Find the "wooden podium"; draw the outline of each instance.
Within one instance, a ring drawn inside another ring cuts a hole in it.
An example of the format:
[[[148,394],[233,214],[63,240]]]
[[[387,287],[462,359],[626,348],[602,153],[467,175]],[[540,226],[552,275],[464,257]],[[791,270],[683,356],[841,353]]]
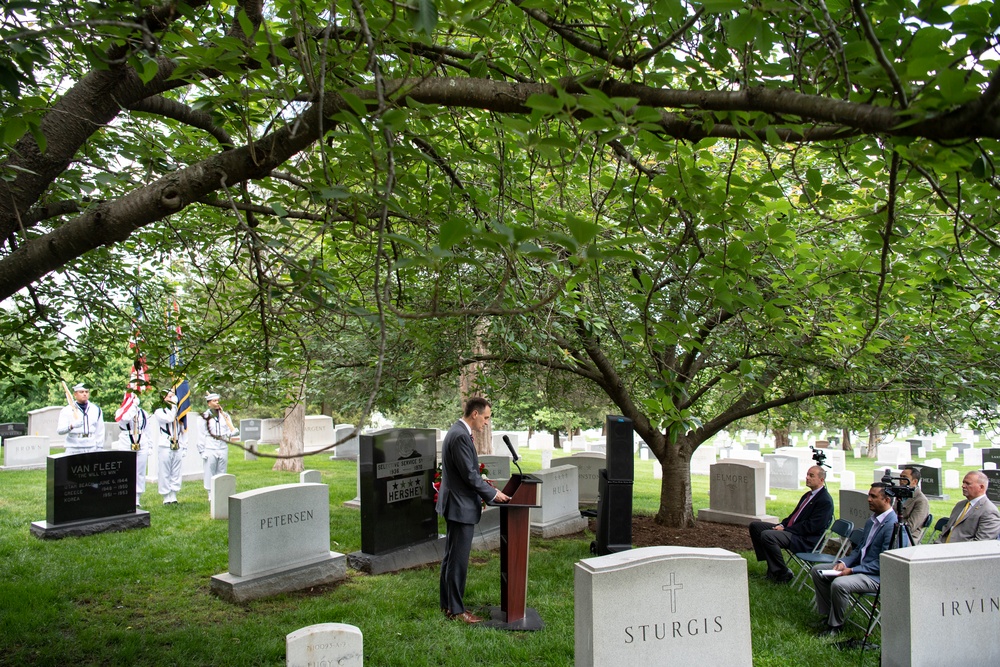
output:
[[[500,529],[501,533],[500,555],[501,559],[501,607],[490,607],[491,620],[483,622],[482,626],[510,630],[540,630],[544,625],[535,609],[526,608],[527,576],[530,532],[529,525],[530,509],[540,507],[538,503],[538,490],[542,480],[530,475],[514,474],[503,489],[503,493],[510,496],[510,502],[499,504],[501,515]]]

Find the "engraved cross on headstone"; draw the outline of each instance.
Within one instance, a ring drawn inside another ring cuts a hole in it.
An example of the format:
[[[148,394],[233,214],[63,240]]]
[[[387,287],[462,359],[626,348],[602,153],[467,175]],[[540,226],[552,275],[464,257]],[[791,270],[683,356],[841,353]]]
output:
[[[676,613],[676,595],[677,591],[683,589],[683,585],[675,582],[675,573],[670,572],[668,584],[661,587],[661,589],[669,593],[670,597],[671,613]]]

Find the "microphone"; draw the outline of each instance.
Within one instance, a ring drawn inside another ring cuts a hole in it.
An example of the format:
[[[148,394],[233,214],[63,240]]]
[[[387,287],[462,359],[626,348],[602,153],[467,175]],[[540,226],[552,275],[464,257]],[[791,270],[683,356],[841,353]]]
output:
[[[519,457],[514,448],[508,436],[506,434],[501,437],[510,452],[512,456],[512,460],[518,470],[519,475],[524,476],[517,462]]]

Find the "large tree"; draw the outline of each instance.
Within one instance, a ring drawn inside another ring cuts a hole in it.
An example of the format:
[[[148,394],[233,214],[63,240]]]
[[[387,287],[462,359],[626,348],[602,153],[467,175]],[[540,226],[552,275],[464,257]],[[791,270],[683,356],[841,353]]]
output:
[[[0,165],[0,295],[18,312],[4,331],[51,316],[50,304],[83,275],[95,285],[166,251],[192,253],[191,240],[207,236],[213,278],[247,278],[246,304],[266,322],[276,297],[354,318],[377,342],[366,369],[377,387],[387,357],[431,347],[420,373],[486,361],[538,364],[575,374],[599,385],[637,428],[665,467],[661,520],[679,524],[692,521],[686,460],[701,441],[743,416],[818,395],[891,390],[935,390],[946,381],[990,382],[996,278],[990,258],[1000,253],[992,228],[1000,70],[986,58],[995,44],[995,5],[889,2],[750,4],[725,0],[703,2],[418,2],[412,9],[375,0],[134,3],[137,14],[123,18],[119,4],[21,1],[4,5],[0,61],[3,108]],[[331,363],[358,369],[359,356]]]

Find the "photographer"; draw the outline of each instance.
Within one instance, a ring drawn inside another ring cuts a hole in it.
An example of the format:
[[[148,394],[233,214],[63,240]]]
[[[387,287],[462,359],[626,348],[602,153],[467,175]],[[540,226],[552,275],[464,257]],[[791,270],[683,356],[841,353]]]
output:
[[[898,512],[899,521],[907,527],[913,544],[919,544],[924,530],[924,524],[929,513],[929,504],[928,500],[920,488],[921,473],[919,469],[912,466],[904,466],[900,473],[900,484],[912,490],[912,497],[900,500],[900,508]]]
[[[783,547],[798,552],[812,550],[830,524],[834,510],[833,500],[825,486],[826,473],[819,464],[808,469],[805,483],[809,489],[801,498],[793,513],[777,524],[756,521],[749,524],[749,532],[758,561],[767,561],[767,579],[780,584],[791,582],[794,573],[786,566],[782,551]]]

